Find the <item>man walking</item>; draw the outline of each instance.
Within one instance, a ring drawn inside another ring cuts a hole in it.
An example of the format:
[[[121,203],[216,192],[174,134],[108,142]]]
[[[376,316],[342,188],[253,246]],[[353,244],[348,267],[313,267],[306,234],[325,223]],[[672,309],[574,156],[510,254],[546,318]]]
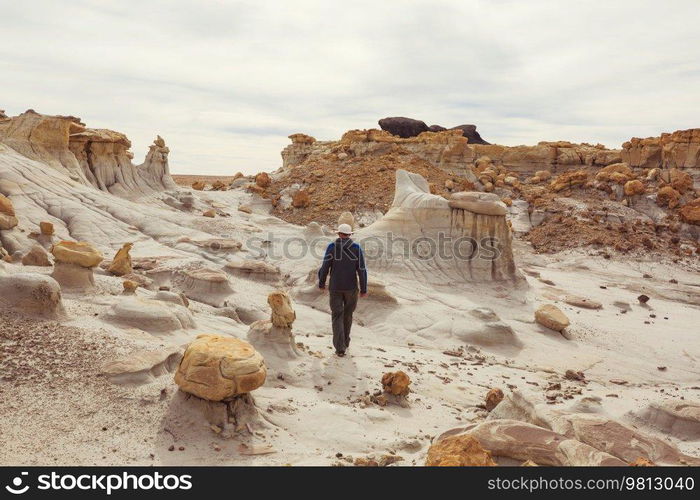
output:
[[[337,355],[342,358],[349,347],[353,313],[356,307],[358,296],[358,277],[359,279],[359,297],[367,297],[367,272],[363,253],[361,247],[350,238],[352,234],[352,227],[348,224],[340,224],[337,229],[338,239],[328,245],[321,268],[318,273],[320,289],[326,289],[326,279],[330,271],[329,299],[332,316],[333,342]]]

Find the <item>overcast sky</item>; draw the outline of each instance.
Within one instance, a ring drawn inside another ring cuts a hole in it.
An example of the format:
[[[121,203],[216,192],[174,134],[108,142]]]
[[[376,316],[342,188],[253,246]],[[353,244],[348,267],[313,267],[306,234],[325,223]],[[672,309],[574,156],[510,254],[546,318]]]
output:
[[[649,136],[678,129],[700,127],[700,4],[697,0],[569,1],[528,0],[380,1],[72,0],[67,2],[0,0],[0,107],[12,116],[31,108],[45,114],[76,114],[90,127],[114,129],[128,134],[138,163],[156,134],[162,135],[171,149],[171,172],[228,175],[275,169],[281,165],[280,153],[290,133],[303,132],[325,140],[338,138],[347,129],[377,127],[376,120],[386,116],[409,116],[446,127],[472,122],[487,141],[508,145],[534,144],[543,139],[600,142],[615,148],[632,136]]]

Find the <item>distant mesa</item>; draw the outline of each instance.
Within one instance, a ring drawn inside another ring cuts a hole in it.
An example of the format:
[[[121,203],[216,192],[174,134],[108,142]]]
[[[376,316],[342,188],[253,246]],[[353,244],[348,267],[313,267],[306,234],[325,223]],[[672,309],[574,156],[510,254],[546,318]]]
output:
[[[438,132],[448,130],[447,128],[439,125],[435,125],[427,126],[425,122],[407,117],[389,117],[378,120],[381,129],[399,137],[404,138],[415,137],[424,132]],[[481,138],[480,134],[476,130],[476,126],[469,124],[454,126],[450,130],[462,130],[463,136],[468,138],[468,144],[481,144],[488,145],[489,143]]]

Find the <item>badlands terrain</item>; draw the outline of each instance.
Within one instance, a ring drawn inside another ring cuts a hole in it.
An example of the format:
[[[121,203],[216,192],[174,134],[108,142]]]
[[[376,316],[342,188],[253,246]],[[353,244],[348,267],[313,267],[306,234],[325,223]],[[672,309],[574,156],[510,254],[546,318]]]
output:
[[[16,117],[0,116],[0,464],[7,465],[680,465],[700,465],[700,128],[627,141],[618,149],[560,141],[520,147],[489,144],[471,124],[449,129],[406,118],[380,119],[380,129],[347,131],[338,141],[318,141],[302,132],[291,135],[278,171],[222,177],[171,176],[166,141],[157,135],[142,164],[135,164],[127,135],[89,127],[73,116],[47,116],[30,110]],[[328,297],[317,288],[314,272],[339,220],[353,224],[368,256],[369,296],[359,301],[348,356],[338,359],[332,350]],[[430,245],[444,237],[472,242],[471,252],[434,252]],[[407,242],[414,253],[388,252],[387,235]]]

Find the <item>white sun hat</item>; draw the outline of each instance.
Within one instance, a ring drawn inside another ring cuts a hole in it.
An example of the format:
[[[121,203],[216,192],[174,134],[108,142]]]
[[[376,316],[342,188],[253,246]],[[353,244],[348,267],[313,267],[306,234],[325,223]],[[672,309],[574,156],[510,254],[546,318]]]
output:
[[[336,230],[337,233],[349,234],[353,234],[353,232],[352,227],[348,224],[340,224]]]

